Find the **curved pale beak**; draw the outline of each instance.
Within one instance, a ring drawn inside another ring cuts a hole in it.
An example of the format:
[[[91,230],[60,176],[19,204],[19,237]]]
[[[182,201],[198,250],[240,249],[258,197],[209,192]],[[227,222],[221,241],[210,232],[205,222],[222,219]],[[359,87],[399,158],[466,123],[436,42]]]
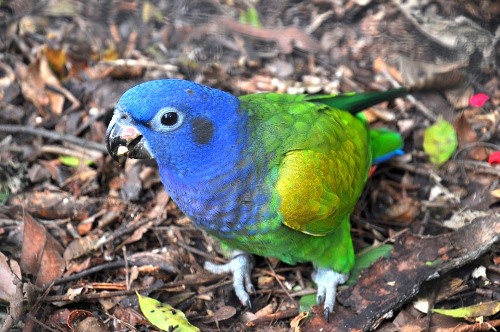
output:
[[[135,159],[149,159],[153,157],[142,134],[138,131],[136,127],[132,122],[131,118],[124,112],[116,109],[113,117],[107,128],[105,142],[106,140],[106,148],[113,159],[118,161],[119,157],[123,156]]]

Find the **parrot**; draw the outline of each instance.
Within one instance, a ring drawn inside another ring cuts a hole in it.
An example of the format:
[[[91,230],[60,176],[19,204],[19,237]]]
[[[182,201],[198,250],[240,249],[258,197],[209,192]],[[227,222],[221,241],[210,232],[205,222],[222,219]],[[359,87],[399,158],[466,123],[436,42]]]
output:
[[[316,299],[326,317],[333,312],[337,287],[347,281],[355,256],[350,231],[350,216],[364,188],[372,165],[402,154],[403,139],[397,132],[382,128],[372,130],[360,112],[378,103],[407,95],[408,89],[400,88],[376,92],[312,95],[269,92],[238,96],[184,79],[158,79],[139,84],[126,91],[118,101],[106,132],[106,148],[115,160],[125,157],[139,159],[155,159],[163,186],[180,209],[194,222],[195,226],[217,239],[230,253],[229,262],[221,265],[206,262],[204,268],[213,273],[223,274],[232,273],[234,290],[242,305],[251,307],[250,294],[256,294],[251,279],[255,255],[276,258],[288,264],[313,263],[312,279],[317,287]]]

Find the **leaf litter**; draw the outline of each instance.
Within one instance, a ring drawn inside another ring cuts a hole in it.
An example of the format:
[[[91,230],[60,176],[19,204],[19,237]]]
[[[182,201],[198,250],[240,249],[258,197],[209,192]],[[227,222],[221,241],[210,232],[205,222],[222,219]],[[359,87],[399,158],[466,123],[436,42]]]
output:
[[[471,321],[430,312],[433,307],[453,312],[496,305],[500,291],[500,259],[498,254],[500,170],[498,166],[500,108],[499,76],[499,6],[494,2],[471,3],[436,1],[425,7],[415,2],[377,4],[371,1],[255,2],[174,1],[58,2],[50,1],[36,5],[25,1],[15,0],[0,2],[0,178],[0,235],[2,239],[0,266],[2,302],[10,303],[10,312],[2,322],[2,330],[17,327],[29,331],[44,325],[64,332],[90,327],[96,331],[141,329],[150,324],[140,315],[135,290],[181,310],[192,324],[203,331],[262,330],[269,331],[346,330],[411,331],[424,329],[448,331],[475,331],[500,326],[496,310],[480,311],[480,320]],[[126,89],[145,80],[174,77],[195,80],[239,95],[261,91],[296,93],[336,93],[340,91],[382,90],[403,85],[414,87],[413,95],[366,111],[371,125],[398,128],[404,137],[406,154],[376,168],[350,220],[357,252],[382,246],[392,251],[363,271],[352,285],[342,287],[331,323],[322,320],[321,309],[313,306],[311,314],[299,313],[299,299],[315,293],[308,265],[291,266],[259,258],[253,276],[259,286],[251,309],[241,307],[232,292],[230,280],[207,274],[202,267],[205,260],[225,261],[216,243],[191,225],[164,191],[153,163],[128,161],[118,166],[106,153],[102,140],[115,103]],[[424,151],[425,131],[440,117],[453,125],[459,148],[437,168]],[[423,313],[414,308],[417,298],[425,309]],[[484,268],[482,275],[473,274],[480,266]]]

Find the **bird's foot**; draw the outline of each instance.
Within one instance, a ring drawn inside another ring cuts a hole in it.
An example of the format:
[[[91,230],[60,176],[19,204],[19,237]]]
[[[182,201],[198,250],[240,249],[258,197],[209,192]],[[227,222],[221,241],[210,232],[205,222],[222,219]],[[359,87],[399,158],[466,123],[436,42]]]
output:
[[[233,287],[237,296],[242,304],[251,308],[251,303],[249,294],[255,294],[255,289],[251,281],[251,273],[254,263],[253,258],[250,254],[240,251],[234,251],[230,262],[225,264],[219,265],[209,262],[205,262],[204,267],[207,270],[215,274],[221,274],[231,272],[233,276]]]
[[[318,305],[324,304],[324,313],[325,319],[328,319],[330,312],[332,314],[336,296],[336,290],[338,285],[345,283],[348,279],[348,275],[338,273],[330,269],[322,268],[316,268],[312,276],[313,281],[317,284],[318,289],[317,294],[317,301]]]

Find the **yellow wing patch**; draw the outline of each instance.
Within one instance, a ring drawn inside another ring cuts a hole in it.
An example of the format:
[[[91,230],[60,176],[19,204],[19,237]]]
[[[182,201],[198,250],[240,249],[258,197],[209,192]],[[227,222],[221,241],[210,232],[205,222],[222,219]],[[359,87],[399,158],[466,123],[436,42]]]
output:
[[[363,151],[359,151],[351,141],[347,140],[342,143],[343,147],[340,151],[331,151],[327,154],[312,150],[295,150],[287,152],[279,168],[279,178],[275,186],[281,198],[279,209],[284,218],[283,224],[291,228],[308,234],[321,236],[330,232],[338,226],[344,218],[350,214],[362,190],[367,177],[367,169],[365,169],[363,160],[367,156],[361,157]]]

